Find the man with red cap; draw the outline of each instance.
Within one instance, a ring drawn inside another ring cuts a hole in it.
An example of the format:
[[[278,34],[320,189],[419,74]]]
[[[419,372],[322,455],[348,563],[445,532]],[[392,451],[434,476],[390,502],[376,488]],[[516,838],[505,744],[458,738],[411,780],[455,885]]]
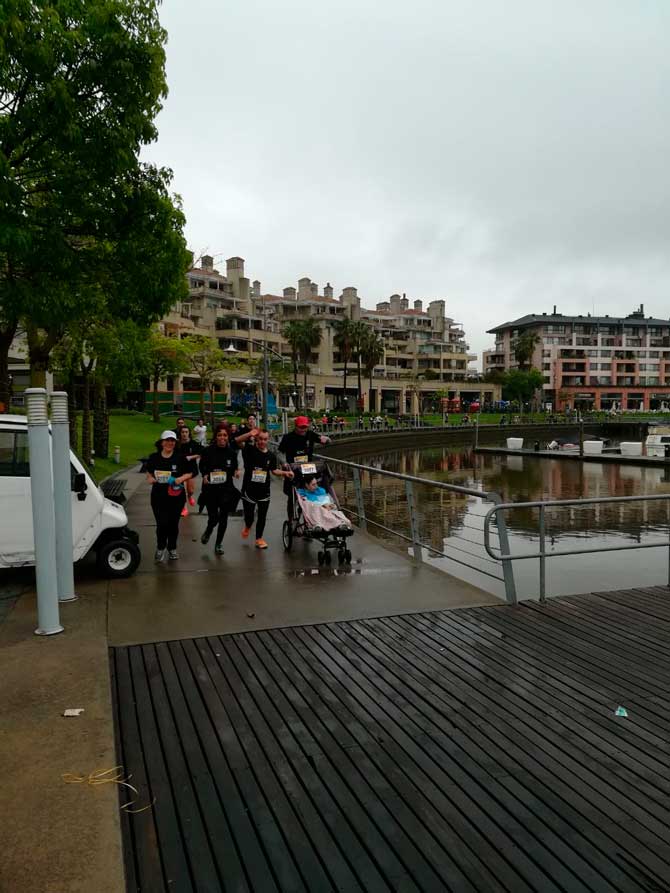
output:
[[[294,421],[295,430],[284,435],[279,445],[279,452],[285,456],[286,461],[289,465],[311,463],[315,444],[325,444],[329,442],[329,438],[325,436],[320,436],[313,431],[309,429],[309,419],[305,416],[297,416]],[[287,509],[288,517],[292,519],[293,507],[293,490],[290,480],[284,480],[284,492],[288,496]]]

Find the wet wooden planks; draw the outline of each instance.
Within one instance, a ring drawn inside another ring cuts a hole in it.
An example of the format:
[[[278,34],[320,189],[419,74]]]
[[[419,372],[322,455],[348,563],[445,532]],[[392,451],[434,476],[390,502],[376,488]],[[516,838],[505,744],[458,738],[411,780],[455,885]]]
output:
[[[119,755],[140,795],[139,807],[155,799],[153,808],[133,815],[122,812],[129,891],[283,891],[670,891],[670,592],[659,588],[556,599],[543,606],[489,607],[382,618],[111,649]],[[626,707],[628,718],[615,717],[616,706]]]

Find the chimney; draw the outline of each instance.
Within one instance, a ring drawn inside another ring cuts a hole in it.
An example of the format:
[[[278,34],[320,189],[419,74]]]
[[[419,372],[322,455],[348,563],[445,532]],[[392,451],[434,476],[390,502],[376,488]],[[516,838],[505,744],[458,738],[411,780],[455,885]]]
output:
[[[399,294],[394,294],[390,296],[390,307],[391,313],[395,314],[399,314],[401,309],[401,299]]]
[[[311,284],[311,279],[308,277],[301,277],[298,282],[298,300],[306,300],[310,299],[312,295]]]
[[[420,300],[415,300],[414,303],[414,310],[417,311],[422,312],[422,301]]]
[[[409,302],[407,298],[406,299],[405,294],[403,294],[403,296],[400,302],[400,307],[402,312],[407,310],[409,306]]]
[[[296,300],[296,289],[293,287],[287,287],[283,289],[283,296],[288,299],[292,300]]]
[[[333,288],[329,282],[328,282],[324,288],[324,297],[333,299]]]
[[[310,284],[311,296],[315,298],[318,297],[318,284],[317,284],[313,282]]]
[[[557,305],[554,305],[553,308],[553,315],[555,316],[557,313]]]
[[[261,282],[258,280],[254,280],[252,287],[252,295],[255,297],[261,297]]]
[[[208,255],[203,255],[201,258],[201,269],[209,272],[213,272],[213,257]]]

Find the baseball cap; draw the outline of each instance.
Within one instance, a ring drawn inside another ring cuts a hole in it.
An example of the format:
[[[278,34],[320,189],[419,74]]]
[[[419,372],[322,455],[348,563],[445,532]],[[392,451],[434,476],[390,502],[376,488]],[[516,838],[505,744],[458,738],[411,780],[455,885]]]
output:
[[[304,416],[299,416],[295,418],[295,425],[299,427],[302,426],[309,427],[309,419]]]
[[[172,439],[177,440],[177,437],[174,431],[169,430],[165,430],[161,435],[160,439],[163,440],[168,439]]]

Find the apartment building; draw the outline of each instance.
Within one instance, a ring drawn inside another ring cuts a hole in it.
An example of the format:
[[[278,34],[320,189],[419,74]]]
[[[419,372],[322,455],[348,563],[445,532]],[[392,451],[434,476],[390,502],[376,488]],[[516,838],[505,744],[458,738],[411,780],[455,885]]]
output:
[[[514,353],[519,338],[529,332],[537,337],[531,364],[543,373],[544,401],[559,411],[566,408],[644,410],[658,409],[670,404],[670,320],[645,317],[644,306],[640,305],[639,309],[625,317],[580,315],[568,316],[556,312],[528,315],[488,330],[495,338],[495,347],[483,353],[483,373],[508,370],[519,367]]]
[[[330,282],[321,288],[307,276],[300,279],[296,286],[286,286],[281,295],[263,292],[259,279],[252,282],[245,276],[244,259],[237,257],[227,259],[225,275],[215,268],[212,256],[203,256],[197,266],[188,271],[189,298],[171,311],[160,324],[165,334],[180,337],[201,333],[217,339],[221,348],[233,357],[255,360],[261,357],[265,341],[274,356],[281,355],[289,364],[291,351],[281,332],[290,320],[316,318],[322,330],[321,342],[310,358],[306,402],[312,408],[354,406],[357,393],[355,365],[350,361],[346,395],[343,380],[344,364],[335,343],[335,322],[344,317],[365,322],[380,334],[386,347],[384,357],[373,373],[372,389],[364,380],[364,409],[372,411],[417,412],[436,402],[438,392],[466,401],[499,399],[499,387],[482,383],[479,376],[467,367],[476,358],[469,350],[462,325],[447,316],[444,300],[430,301],[424,311],[422,300],[415,300],[411,309],[406,295],[394,294],[371,310],[365,309],[355,286],[345,287],[337,297]],[[232,400],[250,386],[244,375],[231,372],[224,382]],[[290,386],[280,395],[282,405],[290,405],[301,399]],[[196,387],[194,381],[186,375],[174,385],[186,390]]]

